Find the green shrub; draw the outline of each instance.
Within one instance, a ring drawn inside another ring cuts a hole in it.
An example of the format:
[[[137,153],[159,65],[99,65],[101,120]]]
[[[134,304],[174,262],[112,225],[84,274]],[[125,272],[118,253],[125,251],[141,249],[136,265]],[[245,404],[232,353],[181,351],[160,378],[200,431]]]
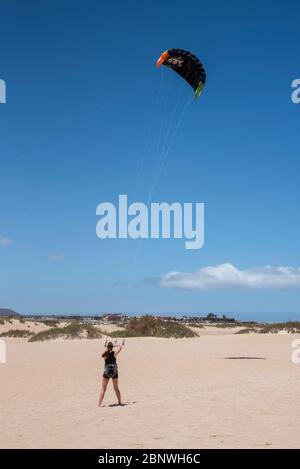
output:
[[[45,320],[41,322],[43,323],[43,324],[49,327],[53,327],[52,328],[58,327],[58,322],[55,320]]]
[[[138,318],[131,318],[126,325],[124,330],[120,330],[110,333],[110,337],[156,337],[167,338],[172,337],[177,338],[190,337],[194,337],[198,335],[185,325],[170,320],[164,321],[161,319],[151,316],[147,316],[149,315]]]
[[[30,338],[29,342],[51,340],[59,338],[70,339],[81,339],[84,334],[89,339],[101,338],[102,336],[101,332],[93,326],[88,324],[82,324],[74,322],[64,327],[54,327],[38,333],[34,335]]]
[[[7,337],[22,338],[29,337],[33,335],[33,333],[27,330],[11,329],[7,331],[0,334],[0,337]]]
[[[200,323],[188,323],[187,326],[188,327],[200,328],[204,328],[204,325]]]
[[[267,333],[271,333],[275,334],[281,331],[285,331],[289,333],[300,333],[300,322],[294,321],[288,321],[290,322],[282,323],[275,323],[262,325],[260,330],[259,333],[263,334]]]
[[[245,334],[254,333],[258,332],[257,329],[249,327],[241,329],[238,331],[234,333],[236,334]]]
[[[236,322],[216,322],[214,325],[215,327],[220,328],[235,328],[239,326],[240,325]]]
[[[4,322],[8,322],[8,323],[12,324],[12,318],[8,317],[9,316],[5,316],[1,318],[1,320],[2,318]]]
[[[268,333],[276,334],[282,331],[285,331],[289,333],[300,333],[300,322],[295,322],[289,321],[291,322],[282,323],[260,324],[254,324],[256,325],[251,324],[251,327],[248,327],[237,332],[235,333],[238,334],[244,334],[252,332],[262,334],[270,334]]]
[[[87,338],[90,339],[95,339],[103,337],[101,331],[90,324],[87,324],[84,326],[87,334]]]

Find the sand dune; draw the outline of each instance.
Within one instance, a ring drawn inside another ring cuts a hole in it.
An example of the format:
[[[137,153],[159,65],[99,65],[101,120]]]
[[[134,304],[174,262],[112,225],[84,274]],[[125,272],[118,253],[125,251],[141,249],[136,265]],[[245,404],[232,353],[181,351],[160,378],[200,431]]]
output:
[[[293,335],[204,335],[199,338],[191,339],[154,339],[148,338],[128,339],[119,361],[120,375],[120,385],[125,407],[114,407],[115,397],[110,383],[103,409],[97,407],[99,383],[102,371],[101,341],[95,340],[60,341],[41,343],[29,343],[13,339],[7,339],[7,365],[0,365],[1,386],[0,391],[1,430],[0,448],[226,448],[230,447],[271,448],[286,447],[295,448],[300,446],[300,410],[299,406],[300,366],[291,362],[291,342],[300,336]],[[226,357],[256,357],[265,359],[226,359]]]

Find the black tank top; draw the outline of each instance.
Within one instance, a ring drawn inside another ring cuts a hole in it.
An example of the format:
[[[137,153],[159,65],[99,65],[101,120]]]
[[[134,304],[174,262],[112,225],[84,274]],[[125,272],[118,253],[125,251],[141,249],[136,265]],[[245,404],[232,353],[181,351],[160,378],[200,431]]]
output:
[[[113,351],[109,352],[108,353],[108,354],[105,359],[105,365],[112,364],[116,364],[116,361],[115,352]]]

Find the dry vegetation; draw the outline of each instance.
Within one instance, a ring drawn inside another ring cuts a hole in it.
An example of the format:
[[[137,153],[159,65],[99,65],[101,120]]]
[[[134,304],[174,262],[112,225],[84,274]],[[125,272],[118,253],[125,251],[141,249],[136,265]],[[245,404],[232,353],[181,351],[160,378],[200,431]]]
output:
[[[261,334],[276,334],[282,332],[290,333],[291,334],[300,333],[300,322],[296,322],[288,321],[290,322],[282,323],[259,324],[252,325],[251,327],[247,327],[235,333],[238,334],[256,333]]]
[[[0,334],[0,337],[5,337],[22,338],[26,338],[31,336],[35,333],[33,333],[27,330],[17,329],[11,329],[7,331]]]
[[[130,319],[123,330],[114,331],[110,335],[113,337],[153,337],[168,338],[172,337],[177,338],[190,337],[194,337],[198,335],[185,325],[169,320],[165,321],[161,319],[150,316],[142,316],[144,317]]]
[[[81,338],[94,339],[101,338],[102,334],[100,330],[89,324],[82,324],[74,322],[64,327],[52,327],[44,331],[42,331],[34,335],[30,338],[29,342],[43,341],[48,340],[54,340],[59,338],[64,339],[83,339]]]
[[[183,338],[197,337],[198,335],[194,329],[205,329],[207,326],[225,329],[241,328],[237,331],[232,331],[232,333],[239,334],[269,334],[286,333],[293,334],[300,333],[300,322],[293,322],[264,324],[252,322],[241,322],[237,321],[233,322],[205,323],[189,323],[185,324],[169,319],[158,318],[149,315],[145,316],[129,318],[126,322],[118,323],[119,329],[113,331],[109,330],[106,331],[97,325],[96,326],[76,320],[64,321],[58,319],[38,320],[31,322],[26,321],[22,318],[13,320],[8,317],[0,317],[0,326],[4,326],[0,337],[15,338],[28,338],[29,342],[55,340],[56,339],[98,339],[104,336],[115,338],[134,337]],[[44,329],[40,330],[40,325],[43,325]],[[18,328],[19,323],[23,327]],[[24,326],[29,328],[25,331]],[[10,329],[7,328],[11,325]]]

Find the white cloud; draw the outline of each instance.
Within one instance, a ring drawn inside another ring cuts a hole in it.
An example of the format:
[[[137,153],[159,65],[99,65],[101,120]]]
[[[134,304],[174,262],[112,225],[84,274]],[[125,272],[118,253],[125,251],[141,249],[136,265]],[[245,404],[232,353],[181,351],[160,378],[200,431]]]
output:
[[[237,287],[253,289],[258,289],[271,288],[275,289],[288,288],[300,288],[300,267],[266,266],[242,270],[240,270],[230,263],[225,263],[215,266],[211,266],[203,267],[195,272],[181,272],[175,271],[165,274],[160,280],[160,285],[164,287],[188,289],[203,289],[226,288]]]
[[[59,262],[63,260],[64,259],[64,255],[61,253],[55,253],[57,254],[53,254],[49,256],[49,260],[53,262]]]
[[[0,246],[5,247],[9,247],[12,243],[12,239],[5,237],[1,237],[0,235]]]

